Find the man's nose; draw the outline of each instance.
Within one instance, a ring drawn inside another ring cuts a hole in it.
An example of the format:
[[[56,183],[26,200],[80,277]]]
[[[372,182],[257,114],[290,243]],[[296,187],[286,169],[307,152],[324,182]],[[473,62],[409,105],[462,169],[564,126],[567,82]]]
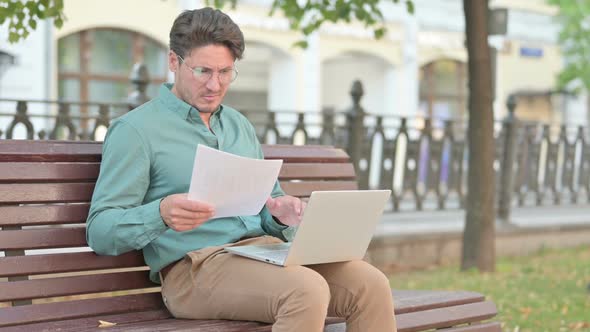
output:
[[[221,86],[220,79],[220,74],[218,73],[213,73],[209,79],[208,80],[206,85],[209,90],[211,90],[215,91],[219,90]]]

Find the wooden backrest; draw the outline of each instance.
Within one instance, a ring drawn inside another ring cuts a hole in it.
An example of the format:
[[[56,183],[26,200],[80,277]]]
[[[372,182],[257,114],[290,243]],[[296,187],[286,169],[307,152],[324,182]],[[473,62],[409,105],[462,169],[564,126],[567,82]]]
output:
[[[95,255],[87,246],[85,238],[85,222],[101,159],[101,143],[91,142],[36,141],[0,140],[0,327],[35,322],[142,311],[143,315],[165,315],[157,286],[149,281],[147,270],[140,252],[132,252],[116,257]],[[281,186],[290,195],[306,198],[315,190],[341,190],[357,188],[354,169],[346,153],[339,149],[323,146],[303,146],[269,145],[263,147],[266,159],[284,159],[280,175]],[[116,296],[116,291],[124,291],[125,295]],[[103,292],[109,292],[108,297],[100,297]],[[128,296],[129,291],[139,294]]]

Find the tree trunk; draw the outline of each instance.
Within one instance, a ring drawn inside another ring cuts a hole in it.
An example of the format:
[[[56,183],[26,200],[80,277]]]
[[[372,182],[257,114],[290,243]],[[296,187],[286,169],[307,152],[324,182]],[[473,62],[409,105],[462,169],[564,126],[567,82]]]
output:
[[[463,0],[468,56],[469,98],[468,149],[469,157],[468,180],[468,189],[466,205],[466,219],[463,237],[462,262],[461,266],[463,270],[475,267],[482,271],[493,271],[495,267],[495,244],[494,177],[493,167],[494,155],[492,91],[491,61],[488,43],[487,20],[488,0]]]

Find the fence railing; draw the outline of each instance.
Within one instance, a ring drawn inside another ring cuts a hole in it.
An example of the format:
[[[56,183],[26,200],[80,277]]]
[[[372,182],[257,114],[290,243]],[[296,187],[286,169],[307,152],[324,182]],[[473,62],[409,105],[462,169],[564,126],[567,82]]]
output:
[[[325,110],[317,113],[250,111],[243,112],[255,126],[261,142],[269,144],[327,144],[345,148],[353,159],[361,188],[384,188],[392,190],[391,210],[395,211],[413,209],[438,209],[461,208],[466,194],[468,158],[466,136],[466,123],[461,121],[401,117],[368,113],[361,107],[362,89],[360,82],[355,82],[351,91],[352,106],[346,111]],[[540,205],[590,202],[590,145],[585,127],[551,126],[545,124],[520,122],[515,115],[516,100],[512,98],[508,101],[509,116],[495,124],[495,178],[482,181],[484,185],[495,185],[497,191],[498,217],[509,221],[510,208],[515,205]],[[112,119],[128,111],[130,104],[75,103],[56,101],[0,100],[0,139],[53,139],[102,140]],[[77,110],[85,107],[85,116],[72,115],[72,109]],[[32,106],[46,108],[44,113],[29,111]]]

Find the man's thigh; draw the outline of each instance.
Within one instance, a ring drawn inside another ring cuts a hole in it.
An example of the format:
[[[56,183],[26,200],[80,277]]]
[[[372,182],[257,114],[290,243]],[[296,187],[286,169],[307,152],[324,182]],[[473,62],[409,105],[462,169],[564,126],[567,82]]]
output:
[[[279,307],[294,290],[307,289],[320,285],[325,285],[323,278],[313,270],[300,266],[282,267],[250,259],[224,252],[220,250],[202,255],[190,255],[178,263],[169,273],[164,282],[162,293],[167,306],[174,316],[179,318],[251,320],[273,323],[277,315]]]

